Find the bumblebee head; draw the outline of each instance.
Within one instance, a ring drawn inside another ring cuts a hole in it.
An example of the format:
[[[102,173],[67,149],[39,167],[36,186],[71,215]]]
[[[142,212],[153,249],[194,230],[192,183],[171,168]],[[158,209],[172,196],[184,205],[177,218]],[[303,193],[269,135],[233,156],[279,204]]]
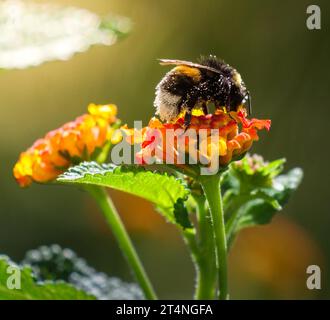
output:
[[[240,74],[234,69],[232,75],[232,82],[237,89],[238,89],[241,94],[243,98],[242,102],[244,106],[248,109],[248,113],[251,114],[252,112],[251,99],[250,94],[245,85]]]

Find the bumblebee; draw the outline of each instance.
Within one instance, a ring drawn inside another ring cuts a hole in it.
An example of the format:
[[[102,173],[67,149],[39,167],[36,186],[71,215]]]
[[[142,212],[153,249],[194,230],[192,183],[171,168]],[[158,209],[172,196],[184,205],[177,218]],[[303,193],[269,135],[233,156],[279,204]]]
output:
[[[249,115],[251,112],[251,100],[250,95],[239,73],[232,67],[214,56],[201,57],[199,63],[195,63],[187,61],[164,59],[160,59],[160,65],[176,65],[173,69],[168,72],[156,87],[156,95],[154,105],[156,109],[156,113],[162,121],[172,122],[182,111],[185,111],[184,123],[186,128],[190,125],[192,110],[195,108],[201,108],[205,114],[208,114],[208,104],[213,103],[218,108],[225,108],[227,112],[232,111],[236,111],[241,104],[247,104]]]

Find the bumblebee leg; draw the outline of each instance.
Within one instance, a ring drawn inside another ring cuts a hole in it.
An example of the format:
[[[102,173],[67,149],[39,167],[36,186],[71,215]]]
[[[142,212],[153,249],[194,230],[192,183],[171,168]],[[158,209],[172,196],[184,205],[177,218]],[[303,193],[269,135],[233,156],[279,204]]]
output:
[[[228,114],[231,110],[231,105],[230,107],[231,101],[230,96],[228,96],[228,99],[226,105],[226,110]]]
[[[206,102],[203,102],[202,106],[202,110],[204,114],[205,115],[209,114],[209,112],[208,107]]]
[[[185,130],[188,128],[191,122],[191,110],[188,109],[185,114],[184,120],[184,124]]]
[[[252,113],[252,109],[251,98],[250,93],[251,92],[247,91],[248,105],[248,112],[250,116]]]
[[[184,121],[184,125],[187,129],[190,124],[191,120],[191,115],[192,111],[195,106],[196,102],[197,102],[198,98],[196,94],[189,94],[186,99],[185,101],[186,111]]]
[[[189,108],[190,104],[187,99],[182,99],[178,105],[178,113],[179,113],[184,109],[186,109],[185,115],[184,118],[184,126],[187,130],[187,128],[190,124],[191,118],[191,112],[192,108]],[[185,107],[186,105],[186,108]]]
[[[231,84],[228,80],[227,83],[226,83],[228,87],[228,94],[226,104],[226,111],[229,113],[231,110],[231,94],[230,96],[231,88]]]

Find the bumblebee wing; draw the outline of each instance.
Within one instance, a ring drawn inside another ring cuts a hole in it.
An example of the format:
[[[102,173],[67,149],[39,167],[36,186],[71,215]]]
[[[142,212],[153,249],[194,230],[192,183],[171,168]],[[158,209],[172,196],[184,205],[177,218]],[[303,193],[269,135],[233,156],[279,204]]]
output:
[[[182,60],[170,59],[159,59],[161,65],[182,65],[196,68],[203,69],[213,72],[221,74],[222,73],[218,70],[214,68],[191,62]]]

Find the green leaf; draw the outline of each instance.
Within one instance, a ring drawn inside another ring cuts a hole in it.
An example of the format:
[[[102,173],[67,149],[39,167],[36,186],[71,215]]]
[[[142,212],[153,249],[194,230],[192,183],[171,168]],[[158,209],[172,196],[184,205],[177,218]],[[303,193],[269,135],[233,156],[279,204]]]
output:
[[[90,46],[98,44],[107,45],[112,45],[121,37],[129,32],[130,26],[130,22],[127,18],[114,16],[103,19],[85,9],[59,6],[54,4],[45,4],[22,1],[0,1],[0,27],[1,31],[0,44],[0,68],[7,69],[20,69],[38,65],[44,62],[54,60],[66,60],[72,57],[74,53],[86,51]]]
[[[276,176],[280,173],[282,172],[284,163],[286,162],[286,159],[282,158],[283,159],[278,159],[271,162],[262,167],[261,171],[264,176],[268,176],[271,178],[275,177]]]
[[[127,283],[116,277],[111,277],[102,272],[97,271],[86,262],[86,260],[80,257],[73,251],[67,248],[62,248],[58,245],[54,244],[50,246],[42,246],[27,252],[24,259],[20,264],[31,266],[34,276],[40,281],[50,280],[55,281],[61,280],[71,284],[75,287],[93,295],[99,300],[141,300],[145,298],[139,286],[135,283]]]
[[[261,199],[255,199],[246,206],[245,211],[241,218],[240,218],[236,227],[236,231],[240,230],[240,229],[257,225],[261,225],[268,224],[271,220],[276,212],[280,210],[275,208],[273,204]]]
[[[188,211],[185,205],[185,200],[181,198],[179,199],[178,199],[174,206],[174,216],[177,223],[183,227],[183,229],[189,229],[194,227],[189,219],[189,216]]]
[[[286,174],[280,175],[274,179],[273,187],[274,189],[274,196],[279,202],[282,206],[289,200],[289,198],[293,192],[297,189],[301,182],[303,178],[303,172],[301,168],[295,168],[291,170]]]
[[[239,206],[237,210],[231,216],[227,221],[226,226],[228,233],[228,239],[233,238],[238,231],[244,228],[253,226],[266,224],[270,222],[275,214],[281,210],[291,195],[297,188],[302,180],[303,174],[301,168],[294,168],[286,174],[281,175],[274,179],[272,188],[257,189],[248,196],[247,195],[243,196],[245,200],[243,205]]]
[[[59,183],[85,186],[92,185],[107,187],[129,193],[143,198],[152,202],[171,223],[180,223],[176,218],[174,212],[174,206],[179,199],[187,199],[189,192],[182,180],[169,175],[166,173],[162,173],[149,171],[140,166],[129,165],[117,166],[110,164],[99,164],[95,162],[85,162],[77,166],[71,168],[57,179]]]
[[[47,282],[36,282],[31,271],[30,267],[26,266],[20,267],[14,263],[6,256],[0,255],[0,300],[90,300],[95,299],[95,297],[76,288],[74,286],[63,281],[53,282],[45,281]],[[7,282],[15,284],[19,284],[20,288],[9,289],[7,286]],[[20,278],[20,283],[14,280],[9,278],[15,275]]]
[[[224,174],[222,180],[223,190],[223,203],[226,215],[226,229],[228,242],[231,243],[238,231],[244,228],[253,226],[266,224],[270,222],[275,214],[280,211],[289,199],[291,195],[297,188],[301,182],[303,175],[301,168],[296,168],[283,175],[278,174],[283,170],[284,159],[279,159],[269,163],[264,161],[261,156],[255,155],[252,156],[248,155],[245,158],[231,165],[229,170]]]
[[[264,188],[262,189],[257,189],[251,193],[252,196],[257,199],[260,199],[272,206],[275,210],[281,210],[282,208],[278,201],[276,200],[275,195],[272,188]]]

